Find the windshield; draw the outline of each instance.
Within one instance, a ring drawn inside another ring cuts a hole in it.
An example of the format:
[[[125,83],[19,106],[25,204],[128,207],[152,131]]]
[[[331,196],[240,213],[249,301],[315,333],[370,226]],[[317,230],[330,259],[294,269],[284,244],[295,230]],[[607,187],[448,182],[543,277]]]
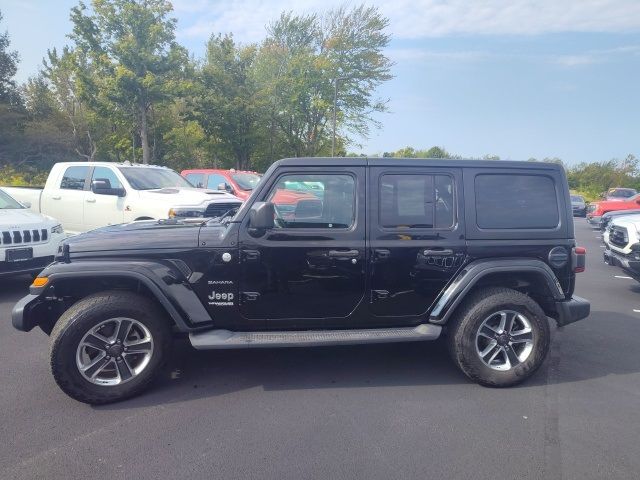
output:
[[[6,193],[0,189],[0,209],[20,209],[24,208],[22,205]]]
[[[583,197],[576,195],[571,195],[571,201],[576,202],[582,202],[584,201]]]
[[[238,185],[242,190],[253,190],[259,182],[261,178],[261,176],[257,174],[249,173],[236,173],[231,175],[233,179]]]
[[[608,192],[608,196],[610,197],[621,198],[627,198],[631,197],[637,193],[635,190],[631,189],[613,189]]]
[[[148,190],[174,187],[189,188],[194,186],[181,176],[172,170],[163,168],[137,167],[119,167],[119,169],[125,177],[133,189],[138,190]]]

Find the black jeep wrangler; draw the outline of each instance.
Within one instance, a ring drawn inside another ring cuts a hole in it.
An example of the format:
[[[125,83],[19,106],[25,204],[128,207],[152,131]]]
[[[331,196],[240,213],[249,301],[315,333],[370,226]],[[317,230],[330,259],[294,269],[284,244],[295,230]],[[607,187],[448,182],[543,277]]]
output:
[[[525,380],[542,364],[550,345],[549,316],[562,326],[589,316],[590,304],[574,295],[575,273],[584,269],[585,251],[575,245],[571,200],[563,168],[553,164],[521,162],[351,158],[338,159],[300,158],[278,161],[269,169],[248,201],[236,212],[202,223],[148,221],[107,227],[70,238],[62,244],[55,261],[34,280],[29,293],[13,309],[13,326],[25,332],[38,326],[51,337],[51,368],[56,381],[69,396],[94,405],[124,399],[140,392],[150,384],[169,354],[172,336],[186,333],[195,349],[213,349],[328,345],[433,340],[444,336],[454,361],[469,378],[488,386],[510,386]]]

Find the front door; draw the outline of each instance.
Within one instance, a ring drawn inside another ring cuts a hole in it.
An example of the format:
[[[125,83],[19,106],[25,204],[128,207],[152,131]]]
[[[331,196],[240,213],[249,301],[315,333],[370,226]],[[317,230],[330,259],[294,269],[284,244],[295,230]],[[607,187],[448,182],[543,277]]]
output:
[[[284,168],[271,177],[270,185],[265,187],[257,200],[272,202],[276,211],[275,228],[257,237],[252,236],[245,223],[240,230],[240,312],[246,318],[252,320],[265,320],[267,327],[303,328],[342,326],[364,298],[366,273],[365,224],[365,190],[364,167],[337,167],[314,172],[306,168],[303,172],[292,167]]]
[[[383,324],[388,323],[392,317],[395,324],[404,316],[408,324],[414,323],[427,313],[432,303],[463,264],[466,252],[463,216],[459,215],[459,207],[462,203],[462,174],[460,169],[428,167],[404,167],[400,170],[393,167],[375,167],[370,170],[369,188],[372,193],[369,208],[371,288],[369,295],[371,317],[367,322]]]
[[[90,230],[109,225],[114,225],[124,223],[124,218],[125,198],[114,194],[98,194],[88,189],[85,196],[84,215],[84,230]],[[90,181],[101,180],[107,182],[108,187],[115,193],[115,190],[123,188],[122,183],[114,171],[106,167],[94,167]]]

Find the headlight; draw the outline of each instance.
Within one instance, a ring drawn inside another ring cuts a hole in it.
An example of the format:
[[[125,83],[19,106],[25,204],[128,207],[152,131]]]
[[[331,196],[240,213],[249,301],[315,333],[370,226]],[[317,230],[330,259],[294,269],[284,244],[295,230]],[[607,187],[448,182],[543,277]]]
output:
[[[59,224],[52,227],[51,232],[53,234],[63,234],[64,232],[63,228],[61,224]]]
[[[171,208],[168,213],[168,218],[185,218],[204,217],[204,208],[188,207],[178,207],[176,208]]]

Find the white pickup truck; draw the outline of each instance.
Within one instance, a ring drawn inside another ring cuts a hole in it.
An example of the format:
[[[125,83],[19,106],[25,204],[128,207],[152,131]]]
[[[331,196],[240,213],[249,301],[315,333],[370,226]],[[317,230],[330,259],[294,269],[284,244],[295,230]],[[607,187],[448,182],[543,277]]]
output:
[[[241,205],[241,200],[225,191],[196,189],[181,176],[169,168],[125,163],[93,162],[63,162],[54,165],[43,188],[3,187],[5,191],[32,210],[59,219],[67,233],[78,233],[109,225],[141,220],[173,218],[217,217]]]

